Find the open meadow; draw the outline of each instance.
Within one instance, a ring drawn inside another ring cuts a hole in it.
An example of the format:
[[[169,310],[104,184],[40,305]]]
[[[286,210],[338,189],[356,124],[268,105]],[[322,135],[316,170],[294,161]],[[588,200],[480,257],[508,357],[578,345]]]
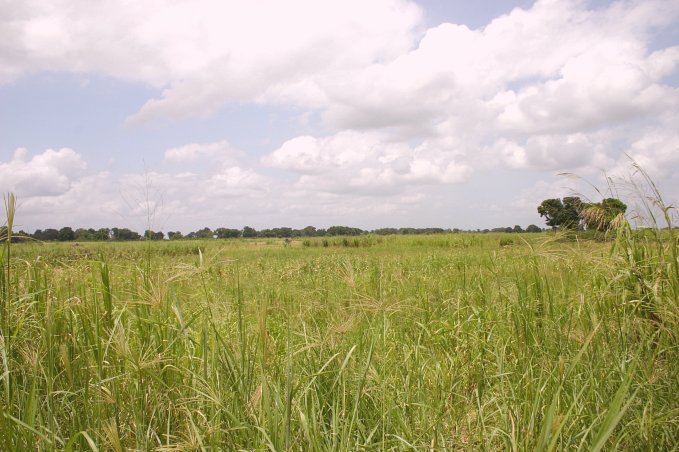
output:
[[[676,238],[666,231],[645,233],[624,229],[611,241],[584,240],[561,234],[457,234],[422,236],[341,237],[286,241],[273,239],[77,244],[3,243],[0,284],[2,320],[0,351],[0,450],[569,450],[676,450],[679,436],[679,268]]]

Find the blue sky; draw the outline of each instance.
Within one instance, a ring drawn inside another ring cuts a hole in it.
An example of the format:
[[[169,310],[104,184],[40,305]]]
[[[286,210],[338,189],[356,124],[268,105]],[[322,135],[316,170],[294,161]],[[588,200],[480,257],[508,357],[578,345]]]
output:
[[[675,0],[603,1],[567,0],[470,2],[437,0],[318,1],[147,1],[141,2],[64,0],[2,3],[0,13],[0,192],[14,191],[19,200],[18,227],[28,230],[51,227],[123,227],[189,231],[204,227],[325,227],[340,224],[370,229],[389,226],[483,228],[543,223],[535,211],[540,200],[580,191],[596,200],[588,185],[556,174],[568,171],[604,188],[603,172],[617,179],[629,174],[629,155],[650,172],[670,202],[679,198],[679,2]]]

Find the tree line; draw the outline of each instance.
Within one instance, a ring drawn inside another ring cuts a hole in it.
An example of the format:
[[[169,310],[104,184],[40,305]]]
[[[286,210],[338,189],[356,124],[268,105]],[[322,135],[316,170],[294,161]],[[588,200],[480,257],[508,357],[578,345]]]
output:
[[[379,235],[412,235],[454,233],[477,232],[486,233],[493,232],[514,233],[543,231],[538,226],[531,224],[525,229],[518,225],[511,227],[501,227],[490,229],[463,230],[456,228],[451,229],[439,228],[383,228],[368,230],[346,226],[332,226],[326,229],[310,226],[300,229],[288,227],[281,227],[257,230],[247,225],[241,229],[220,227],[215,229],[207,227],[185,234],[179,231],[170,231],[166,234],[161,231],[146,230],[141,234],[128,228],[80,228],[74,229],[68,226],[57,229],[52,228],[36,230],[32,233],[19,231],[13,236],[17,241],[31,239],[42,241],[125,241],[158,240],[223,239],[238,238],[298,238],[340,236],[356,236],[368,234]]]

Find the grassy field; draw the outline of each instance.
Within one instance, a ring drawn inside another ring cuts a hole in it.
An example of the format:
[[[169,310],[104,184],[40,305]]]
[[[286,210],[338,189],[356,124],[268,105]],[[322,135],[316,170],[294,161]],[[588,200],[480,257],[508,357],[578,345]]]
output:
[[[0,450],[524,450],[676,450],[679,433],[679,267],[676,238],[665,232],[645,235],[626,229],[614,241],[598,242],[551,234],[469,234],[312,239],[306,241],[254,240],[73,244],[5,243],[1,257],[2,329],[0,352]]]

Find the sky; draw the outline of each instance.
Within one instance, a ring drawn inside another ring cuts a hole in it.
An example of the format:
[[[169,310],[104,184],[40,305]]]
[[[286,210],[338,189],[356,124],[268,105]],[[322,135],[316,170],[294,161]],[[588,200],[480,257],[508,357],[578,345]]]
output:
[[[191,231],[206,227],[261,228],[346,225],[366,229],[385,227],[437,227],[471,229],[544,223],[535,210],[543,199],[579,194],[592,202],[614,194],[631,204],[632,191],[624,186],[635,161],[652,176],[668,204],[679,200],[679,0],[537,0],[471,2],[459,0],[287,0],[100,0],[0,0],[0,192],[14,192],[18,199],[16,229],[127,227],[136,230]]]

